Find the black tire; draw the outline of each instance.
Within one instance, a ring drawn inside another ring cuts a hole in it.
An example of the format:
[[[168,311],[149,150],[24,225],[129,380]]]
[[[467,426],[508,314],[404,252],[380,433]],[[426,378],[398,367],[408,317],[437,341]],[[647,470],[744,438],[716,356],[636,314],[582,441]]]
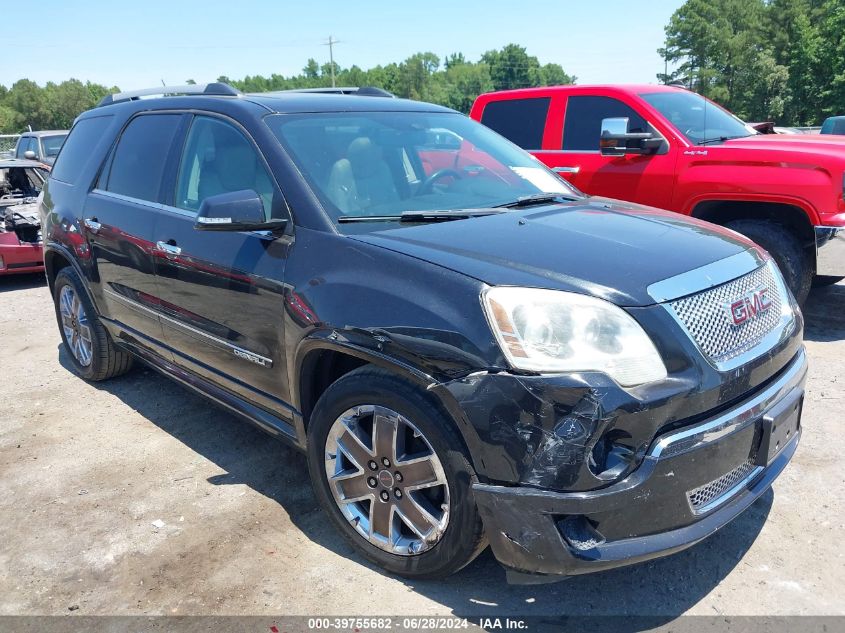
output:
[[[131,354],[117,347],[99,319],[95,309],[89,298],[82,281],[76,271],[69,266],[60,270],[55,279],[53,296],[56,316],[65,351],[76,373],[86,380],[94,382],[109,379],[125,373],[131,369],[133,362]],[[72,349],[64,329],[60,305],[61,290],[68,286],[79,300],[86,316],[91,335],[91,348],[90,363],[84,364],[78,359]]]
[[[839,276],[824,276],[818,275],[813,278],[812,285],[813,288],[825,287],[836,284],[845,279],[845,277]]]
[[[446,577],[469,564],[487,545],[481,519],[474,501],[471,486],[477,477],[463,448],[463,443],[452,423],[420,391],[390,372],[369,365],[348,373],[329,387],[320,398],[310,419],[308,431],[308,461],[310,476],[318,500],[337,528],[352,547],[373,563],[392,573],[415,579]],[[430,549],[414,555],[398,555],[378,548],[357,531],[343,514],[333,496],[326,474],[325,457],[327,437],[334,422],[346,410],[365,403],[389,408],[410,420],[424,436],[442,464],[449,490],[449,521],[441,537]]]
[[[798,303],[803,304],[810,290],[813,278],[813,268],[810,255],[803,247],[798,238],[785,227],[775,222],[766,220],[739,220],[727,223],[727,227],[733,229],[757,243],[769,252],[777,264],[786,282]]]

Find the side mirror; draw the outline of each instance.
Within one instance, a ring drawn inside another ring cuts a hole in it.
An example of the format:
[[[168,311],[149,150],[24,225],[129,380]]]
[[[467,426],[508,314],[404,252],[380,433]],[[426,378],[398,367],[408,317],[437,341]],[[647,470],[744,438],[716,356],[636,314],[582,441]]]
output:
[[[602,119],[600,142],[600,150],[603,155],[620,156],[627,154],[651,154],[657,152],[663,144],[663,139],[650,132],[636,133],[629,132],[629,119],[625,117],[615,117]]]
[[[26,150],[24,153],[24,158],[30,160],[36,160],[37,156],[35,152],[31,150]]]
[[[199,209],[194,228],[198,230],[211,231],[281,231],[286,225],[286,220],[266,220],[262,198],[254,190],[241,190],[212,196],[203,200]]]

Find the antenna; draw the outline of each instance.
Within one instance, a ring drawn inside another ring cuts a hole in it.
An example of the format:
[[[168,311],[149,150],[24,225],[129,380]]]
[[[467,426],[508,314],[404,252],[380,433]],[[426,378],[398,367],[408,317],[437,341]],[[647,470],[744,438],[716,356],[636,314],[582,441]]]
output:
[[[330,56],[330,67],[331,73],[332,87],[336,87],[335,76],[335,72],[333,58],[333,45],[341,42],[335,39],[330,34],[328,40],[323,44],[329,46]]]
[[[702,134],[703,140],[708,139],[707,132],[706,121],[707,123],[707,112],[708,100],[705,94],[701,94],[704,101],[703,112],[703,127]],[[703,85],[703,76],[699,83]]]

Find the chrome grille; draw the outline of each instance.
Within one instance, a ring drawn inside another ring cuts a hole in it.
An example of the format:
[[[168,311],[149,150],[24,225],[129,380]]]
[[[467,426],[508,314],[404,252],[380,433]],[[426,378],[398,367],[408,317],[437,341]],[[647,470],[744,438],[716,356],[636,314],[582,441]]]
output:
[[[717,367],[735,358],[758,345],[768,334],[777,329],[784,317],[784,306],[789,306],[789,300],[779,272],[774,268],[775,264],[771,260],[763,266],[735,280],[670,303],[669,307],[690,336],[703,352]],[[767,288],[771,307],[738,325],[734,324],[730,309],[730,304],[761,288]],[[791,319],[787,311],[787,320]]]
[[[694,513],[699,514],[708,510],[733,496],[732,491],[739,483],[758,471],[760,467],[755,465],[754,460],[749,457],[744,463],[718,478],[686,493],[690,505]]]

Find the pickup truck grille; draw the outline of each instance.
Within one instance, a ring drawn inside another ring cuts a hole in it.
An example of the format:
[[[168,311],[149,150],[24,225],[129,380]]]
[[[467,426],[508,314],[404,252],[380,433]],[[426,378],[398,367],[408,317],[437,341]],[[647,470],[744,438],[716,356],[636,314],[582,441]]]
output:
[[[762,344],[770,334],[784,328],[793,319],[789,298],[781,276],[771,259],[765,265],[737,279],[696,294],[671,302],[668,307],[707,358],[720,370],[726,370],[740,356],[761,345],[760,354],[765,350]]]

